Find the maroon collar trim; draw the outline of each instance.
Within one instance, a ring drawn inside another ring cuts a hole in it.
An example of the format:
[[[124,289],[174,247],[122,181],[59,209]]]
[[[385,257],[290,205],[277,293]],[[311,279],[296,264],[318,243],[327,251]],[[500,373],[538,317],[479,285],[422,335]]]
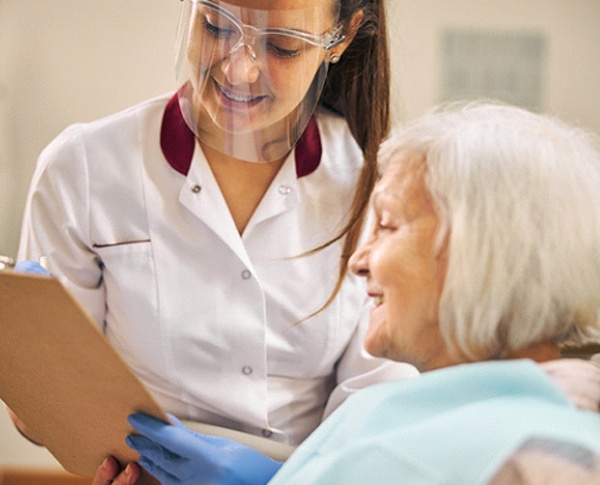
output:
[[[177,93],[168,102],[164,112],[160,136],[160,143],[162,151],[166,159],[173,169],[186,176],[189,171],[195,147],[195,136],[186,123],[180,110]],[[304,132],[298,141],[295,148],[296,172],[298,178],[309,175],[317,169],[321,161],[322,151],[321,139],[317,123],[314,116],[312,116]]]

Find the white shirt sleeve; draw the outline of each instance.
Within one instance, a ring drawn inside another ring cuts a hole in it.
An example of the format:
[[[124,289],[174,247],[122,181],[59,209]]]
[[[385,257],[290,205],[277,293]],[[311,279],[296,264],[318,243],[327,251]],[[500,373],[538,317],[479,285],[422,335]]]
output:
[[[88,235],[89,223],[89,190],[86,155],[81,141],[79,125],[74,125],[63,132],[40,155],[30,188],[23,220],[18,259],[38,261],[41,256],[47,256],[50,272],[61,280],[88,312],[99,326],[103,324],[105,307],[104,289],[101,285],[102,274],[96,254],[89,249]]]

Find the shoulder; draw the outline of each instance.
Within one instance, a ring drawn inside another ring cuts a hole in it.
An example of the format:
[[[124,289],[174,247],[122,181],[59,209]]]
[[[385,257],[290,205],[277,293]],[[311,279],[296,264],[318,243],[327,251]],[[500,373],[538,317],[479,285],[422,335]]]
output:
[[[395,415],[395,423],[400,427],[417,423],[424,426],[430,420],[434,421],[443,416],[447,423],[457,423],[461,426],[466,422],[478,422],[485,428],[488,424],[489,411],[497,414],[507,421],[504,428],[510,432],[514,424],[517,430],[521,429],[515,417],[527,412],[536,418],[531,423],[531,430],[538,426],[542,430],[550,421],[557,430],[571,419],[577,419],[581,422],[591,421],[591,426],[600,432],[600,420],[596,416],[579,413],[554,384],[535,363],[527,360],[465,364],[423,373],[416,378],[376,384],[349,397],[344,404],[347,410],[369,417],[375,409],[380,416]],[[433,402],[431,396],[438,396]]]
[[[160,128],[160,124],[167,104],[173,93],[168,93],[142,102],[123,110],[91,122],[80,124],[81,130],[84,135],[105,136],[117,136],[134,131],[135,132],[141,127],[146,128],[155,127]]]
[[[543,386],[535,388],[536,381],[545,381],[545,377],[530,361],[472,364],[425,373],[413,379],[374,385],[351,396],[301,446],[302,458],[293,462],[305,465],[308,474],[312,468],[326,474],[317,461],[310,461],[314,455],[327,456],[328,463],[336,463],[336,469],[353,470],[352,477],[374,460],[378,460],[380,473],[388,473],[387,477],[404,476],[409,483],[488,483],[494,471],[502,470],[507,458],[516,451],[516,461],[509,464],[511,473],[539,460],[539,446],[518,449],[520,445],[533,438],[534,443],[559,441],[550,451],[555,455],[566,455],[568,464],[581,468],[581,463],[596,460],[600,447],[600,419],[594,415],[573,409]],[[543,479],[535,482],[525,481],[522,485],[541,485],[545,483]],[[510,479],[493,485],[522,484]],[[572,461],[570,455],[574,450],[584,454]],[[428,479],[416,482],[411,472]],[[398,447],[397,443],[411,443],[411,447]],[[432,471],[439,475],[439,481],[431,476]],[[587,483],[566,481],[549,483]],[[498,481],[508,476],[499,474]],[[521,373],[530,374],[521,380]],[[543,453],[550,452],[543,446]]]
[[[165,107],[171,95],[167,94],[143,102],[111,115],[89,122],[72,124],[60,133],[41,153],[38,162],[38,169],[62,168],[70,170],[92,157],[101,158],[104,163],[111,159],[111,155],[137,152],[149,139],[158,140],[161,121]]]

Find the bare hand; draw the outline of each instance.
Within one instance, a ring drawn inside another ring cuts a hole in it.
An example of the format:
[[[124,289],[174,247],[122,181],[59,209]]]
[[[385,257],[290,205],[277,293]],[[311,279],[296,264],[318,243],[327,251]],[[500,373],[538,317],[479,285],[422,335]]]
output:
[[[98,468],[96,474],[93,478],[92,485],[135,485],[141,474],[141,468],[135,463],[130,463],[122,472],[120,466],[116,459],[108,456]]]
[[[22,436],[31,442],[39,446],[43,446],[40,440],[36,438],[33,434],[27,427],[23,421],[19,419],[17,415],[9,408],[7,406],[7,412],[16,428]]]

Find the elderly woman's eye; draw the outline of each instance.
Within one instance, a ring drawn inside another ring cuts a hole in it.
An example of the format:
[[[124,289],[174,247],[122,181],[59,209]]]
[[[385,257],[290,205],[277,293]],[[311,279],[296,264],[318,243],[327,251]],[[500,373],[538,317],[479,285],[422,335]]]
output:
[[[386,224],[380,223],[379,222],[377,227],[379,232],[389,231],[393,231],[395,228],[392,226]]]

